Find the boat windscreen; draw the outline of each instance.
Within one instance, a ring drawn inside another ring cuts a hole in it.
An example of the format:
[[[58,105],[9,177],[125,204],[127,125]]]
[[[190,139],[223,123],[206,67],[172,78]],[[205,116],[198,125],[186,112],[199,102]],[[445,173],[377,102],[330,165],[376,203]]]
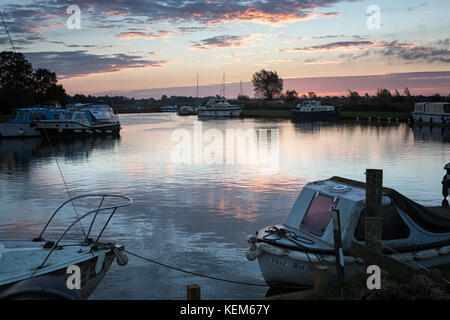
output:
[[[332,211],[329,209],[333,206],[336,206],[338,201],[334,202],[334,198],[319,194],[313,198],[309,207],[299,227],[299,228],[321,237],[324,233],[332,216]]]

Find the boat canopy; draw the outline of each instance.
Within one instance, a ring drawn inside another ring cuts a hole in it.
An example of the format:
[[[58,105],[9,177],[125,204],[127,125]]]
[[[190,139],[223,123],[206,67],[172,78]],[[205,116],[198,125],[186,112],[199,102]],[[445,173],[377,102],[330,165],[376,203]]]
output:
[[[450,114],[450,103],[446,102],[435,102],[433,103],[421,102],[415,104],[415,111],[416,113],[437,114]]]
[[[364,242],[365,236],[364,228],[365,206],[365,183],[338,177],[333,177],[326,180],[308,183],[303,189],[293,207],[284,224],[289,227],[297,229],[320,238],[328,243],[333,244],[333,225],[332,221],[333,209],[339,210],[342,229],[342,236],[344,247],[348,247],[353,239]],[[437,208],[427,208],[411,200],[392,189],[383,188],[382,205],[383,222],[382,229],[382,240],[402,240],[410,244],[431,241],[435,241],[436,237],[444,241],[450,232],[450,215],[446,215]]]
[[[30,123],[37,120],[56,120],[61,118],[65,111],[62,109],[35,108],[34,108],[17,108],[12,110],[12,114],[10,119],[10,123]]]

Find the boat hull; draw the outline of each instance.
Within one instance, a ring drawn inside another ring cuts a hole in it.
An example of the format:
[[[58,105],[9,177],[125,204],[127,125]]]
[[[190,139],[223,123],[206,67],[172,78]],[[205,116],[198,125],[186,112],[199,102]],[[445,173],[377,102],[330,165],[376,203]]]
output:
[[[233,118],[231,117],[237,118],[242,117],[242,110],[240,109],[228,109],[220,110],[222,109],[214,110],[216,109],[212,109],[210,110],[198,110],[198,116],[204,118]]]
[[[17,138],[34,137],[38,137],[40,136],[40,132],[35,128],[29,127],[31,126],[27,123],[0,123],[0,138]]]
[[[37,130],[41,133],[42,137],[46,135],[54,137],[61,136],[76,136],[99,135],[117,135],[120,133],[121,127],[119,123],[108,124],[106,123],[102,123],[98,125],[90,126],[85,125],[81,123],[73,122],[40,122],[36,124]]]
[[[291,112],[293,120],[304,120],[315,121],[328,120],[326,121],[334,120],[338,120],[340,115],[340,111],[316,111],[312,112],[296,110],[292,110]]]
[[[430,114],[417,112],[413,112],[412,114],[413,122],[414,124],[423,125],[427,125],[446,126],[450,126],[450,114],[443,115],[435,114]]]
[[[66,280],[71,275],[67,273],[67,268],[72,265],[76,265],[80,268],[81,284],[81,289],[75,289],[79,294],[80,298],[87,299],[97,287],[109,270],[115,258],[115,254],[113,248],[107,248],[89,253],[88,247],[67,242],[70,246],[65,246],[66,242],[61,242],[63,249],[53,253],[48,263],[41,269],[36,269],[37,263],[41,263],[48,253],[48,249],[43,248],[42,242],[32,242],[18,240],[2,241],[0,248],[0,295],[20,281],[42,276],[52,276]],[[21,265],[16,264],[18,260],[22,261]],[[123,247],[114,246],[119,249]]]
[[[289,255],[280,256],[265,252],[258,256],[258,260],[261,272],[267,284],[272,287],[283,286],[301,286],[310,287],[314,286],[315,268],[319,266],[325,266],[329,268],[330,279],[337,279],[337,271],[335,263],[329,259],[320,263],[315,261],[315,256],[310,254],[312,262],[303,260],[292,259]],[[438,255],[425,259],[412,258],[411,260],[405,259],[403,262],[415,269],[420,265],[429,268],[431,268],[450,263],[450,255]],[[365,273],[365,266],[361,261],[357,260],[345,265],[345,272],[346,276],[359,273]],[[349,259],[354,259],[351,257],[345,257]]]

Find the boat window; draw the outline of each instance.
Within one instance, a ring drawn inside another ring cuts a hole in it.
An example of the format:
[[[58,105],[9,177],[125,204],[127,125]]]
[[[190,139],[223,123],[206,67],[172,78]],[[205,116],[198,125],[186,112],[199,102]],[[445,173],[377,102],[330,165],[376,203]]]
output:
[[[56,114],[53,114],[53,119],[55,120],[59,120],[60,119],[60,115],[58,113],[54,113]]]
[[[77,113],[74,118],[74,120],[86,120],[87,118],[85,114],[83,113]]]
[[[30,112],[28,118],[28,120],[32,121],[33,120],[47,120],[47,117],[44,112]]]
[[[382,207],[383,214],[382,231],[382,240],[404,239],[409,238],[410,230],[399,214],[396,207],[392,204]],[[365,241],[365,210],[363,210],[360,216],[360,218],[354,234],[355,239],[359,241]]]
[[[444,107],[444,111],[445,113],[449,113],[450,115],[450,104],[445,104]]]
[[[322,236],[326,229],[332,216],[332,212],[329,208],[337,205],[338,201],[334,202],[334,198],[318,194],[313,199],[300,225],[300,228],[318,236]]]
[[[71,120],[72,116],[72,114],[73,113],[69,112],[65,114],[64,117],[65,120]]]
[[[17,116],[17,112],[15,111],[14,111],[11,117],[12,120],[15,120]]]
[[[17,120],[24,120],[25,118],[25,112],[21,111],[19,112],[18,113]]]

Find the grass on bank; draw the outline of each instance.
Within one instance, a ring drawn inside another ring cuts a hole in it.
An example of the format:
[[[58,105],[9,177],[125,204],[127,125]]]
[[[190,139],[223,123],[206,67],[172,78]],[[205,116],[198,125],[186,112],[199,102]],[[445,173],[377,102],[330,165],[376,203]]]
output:
[[[366,283],[367,275],[363,274],[356,274],[330,283],[329,287],[325,291],[317,292],[311,292],[310,294],[306,294],[303,298],[305,300],[340,300],[344,299],[349,300],[360,299],[363,292],[367,290]],[[403,282],[396,277],[389,275],[385,275],[383,274],[381,278],[381,288],[391,288],[399,285]],[[450,281],[450,264],[448,265],[444,265],[437,268],[442,275],[446,280]]]

